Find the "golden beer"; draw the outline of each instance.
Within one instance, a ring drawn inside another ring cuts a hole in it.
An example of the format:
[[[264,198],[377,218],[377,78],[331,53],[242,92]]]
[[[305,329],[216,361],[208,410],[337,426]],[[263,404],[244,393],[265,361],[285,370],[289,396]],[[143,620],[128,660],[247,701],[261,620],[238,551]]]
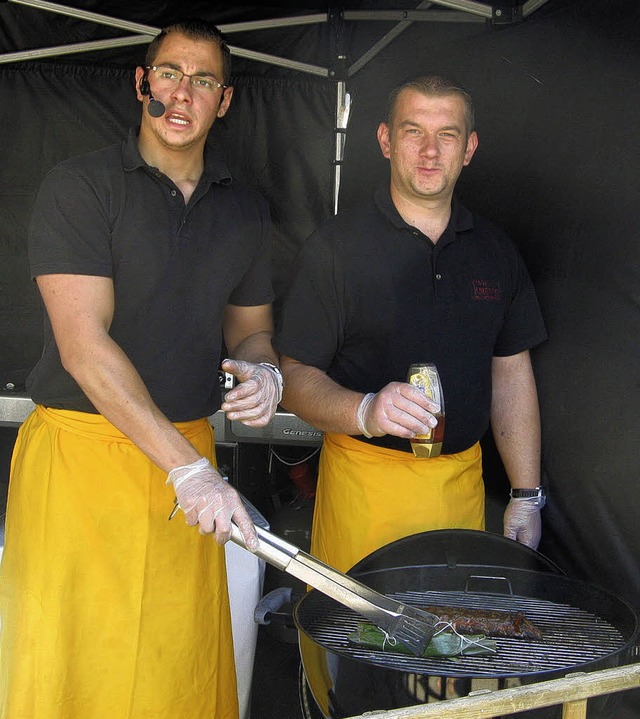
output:
[[[410,366],[408,373],[407,381],[420,390],[440,406],[440,411],[434,414],[439,423],[426,434],[418,435],[410,440],[414,456],[422,458],[438,456],[441,452],[445,426],[444,401],[441,381],[436,366],[432,364],[416,364]]]

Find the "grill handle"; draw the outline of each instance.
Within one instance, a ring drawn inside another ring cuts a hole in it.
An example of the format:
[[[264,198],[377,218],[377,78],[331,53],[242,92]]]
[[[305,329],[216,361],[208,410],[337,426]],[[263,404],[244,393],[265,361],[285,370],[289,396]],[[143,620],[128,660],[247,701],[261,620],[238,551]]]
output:
[[[496,583],[501,582],[506,584],[506,592],[497,592],[497,591],[485,589],[484,593],[499,594],[507,594],[512,597],[514,596],[513,588],[509,579],[503,576],[496,576],[471,574],[467,577],[464,589],[465,593],[473,592],[478,593],[482,593],[482,590],[477,588],[475,589],[471,586],[474,581],[478,583],[483,582],[491,583],[494,582]],[[497,586],[495,583],[493,587]]]

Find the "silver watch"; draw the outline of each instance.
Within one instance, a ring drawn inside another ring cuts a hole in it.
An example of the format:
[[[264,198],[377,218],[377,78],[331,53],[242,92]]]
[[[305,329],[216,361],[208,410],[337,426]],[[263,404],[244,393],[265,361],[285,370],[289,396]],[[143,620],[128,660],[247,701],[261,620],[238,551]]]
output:
[[[279,390],[278,395],[278,404],[282,398],[283,391],[284,387],[284,381],[282,373],[280,369],[275,365],[271,363],[267,362],[260,362],[259,364],[267,368],[273,372],[276,378],[278,384]]]

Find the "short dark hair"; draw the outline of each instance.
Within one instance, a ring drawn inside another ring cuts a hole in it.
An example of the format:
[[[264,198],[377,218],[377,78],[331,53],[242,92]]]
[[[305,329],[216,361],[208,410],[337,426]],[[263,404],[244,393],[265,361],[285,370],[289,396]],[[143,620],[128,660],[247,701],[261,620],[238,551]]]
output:
[[[224,36],[217,26],[209,21],[197,18],[189,18],[165,27],[152,41],[148,46],[145,58],[145,66],[152,66],[159,52],[160,47],[165,38],[172,33],[180,33],[194,40],[206,40],[214,42],[219,45],[222,53],[223,63],[223,84],[227,84],[231,77],[231,52]]]
[[[465,107],[465,121],[468,135],[475,129],[475,112],[472,99],[466,90],[441,75],[423,75],[409,80],[394,88],[389,95],[387,107],[386,124],[392,124],[398,98],[404,90],[412,89],[423,94],[438,97],[450,95],[456,95],[464,101]]]

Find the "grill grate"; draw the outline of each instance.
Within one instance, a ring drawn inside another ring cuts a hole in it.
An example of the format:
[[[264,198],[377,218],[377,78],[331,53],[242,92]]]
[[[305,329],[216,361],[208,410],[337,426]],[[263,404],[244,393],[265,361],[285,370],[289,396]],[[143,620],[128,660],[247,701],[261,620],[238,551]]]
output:
[[[591,662],[601,661],[607,656],[620,650],[626,641],[620,632],[608,622],[595,614],[569,605],[545,600],[514,596],[500,596],[451,591],[431,591],[425,592],[408,591],[390,594],[393,598],[419,607],[429,605],[498,610],[511,612],[522,611],[543,633],[543,642],[515,639],[495,638],[497,649],[496,655],[447,658],[421,658],[385,651],[364,649],[349,642],[348,636],[363,619],[357,614],[326,597],[320,597],[312,617],[306,614],[304,630],[316,642],[327,650],[347,657],[383,667],[419,674],[474,677],[511,677],[572,669]]]

